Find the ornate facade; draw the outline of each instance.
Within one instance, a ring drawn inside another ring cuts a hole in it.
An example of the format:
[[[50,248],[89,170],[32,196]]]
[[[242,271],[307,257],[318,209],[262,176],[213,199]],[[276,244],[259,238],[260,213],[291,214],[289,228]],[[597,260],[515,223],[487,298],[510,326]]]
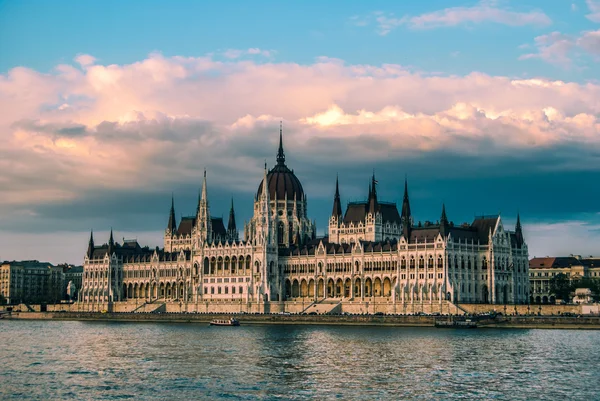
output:
[[[328,226],[328,236],[316,238],[316,224],[307,217],[307,197],[298,178],[286,165],[281,131],[275,167],[265,171],[254,199],[254,215],[244,227],[244,239],[239,238],[232,201],[227,228],[221,218],[211,216],[205,172],[196,215],[182,218],[177,225],[174,205],[172,201],[162,249],[143,248],[135,241],[114,242],[112,232],[107,244],[95,246],[92,234],[84,261],[84,276],[80,302],[103,303],[142,299],[146,302],[160,300],[190,304],[235,303],[268,303],[300,302],[312,305],[327,301],[359,303],[368,301],[392,304],[432,304],[447,301],[455,303],[526,303],[529,298],[528,252],[519,218],[514,231],[506,230],[500,215],[476,217],[471,224],[455,225],[449,221],[443,205],[439,221],[415,224],[411,212],[407,181],[404,182],[404,196],[400,213],[395,203],[379,201],[377,193],[377,182],[373,174],[366,201],[349,203],[344,213],[337,178],[332,212]]]

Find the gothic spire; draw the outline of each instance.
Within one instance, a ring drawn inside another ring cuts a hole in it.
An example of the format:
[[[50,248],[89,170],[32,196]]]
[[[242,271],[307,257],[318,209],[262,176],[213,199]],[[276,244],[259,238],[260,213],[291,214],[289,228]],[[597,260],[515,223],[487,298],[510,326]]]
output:
[[[377,214],[378,208],[378,203],[377,198],[376,185],[378,182],[375,178],[374,172],[373,174],[370,185],[369,204],[369,212],[373,215]]]
[[[410,219],[411,215],[410,204],[408,190],[407,178],[405,177],[404,193],[401,218],[402,217],[403,218]]]
[[[175,233],[176,229],[176,221],[174,205],[174,198],[172,194],[172,202],[170,211],[168,225],[167,229],[168,228],[172,234]]]
[[[445,208],[445,204],[443,204],[441,217],[440,222],[442,224],[448,224],[448,221]]]
[[[403,228],[403,234],[406,240],[409,240],[410,231],[412,222],[412,218],[411,214],[409,197],[408,192],[408,188],[407,179],[405,176],[405,182],[404,195],[401,216],[401,220]]]
[[[447,217],[445,208],[445,204],[443,204],[442,209],[442,211],[440,221],[440,233],[444,238],[447,234],[447,232],[449,225],[449,223]]]
[[[113,231],[112,228],[111,228],[109,240],[108,245],[108,252],[109,256],[112,256],[113,251],[114,247]]]
[[[277,165],[284,165],[285,163],[285,158],[282,141],[282,123],[280,120],[279,144],[279,146],[277,156]]]
[[[518,213],[517,216],[517,220],[515,228],[515,236],[517,248],[521,248],[524,243],[524,239],[523,236],[521,223],[520,218],[520,213]]]
[[[336,175],[336,186],[334,200],[332,214],[332,216],[339,217],[342,215],[342,210],[340,197],[339,190],[339,185],[338,178]]]
[[[93,256],[94,248],[95,248],[93,236],[93,230],[91,230],[90,238],[88,246],[87,255],[90,260]]]
[[[231,202],[230,212],[229,214],[228,227],[227,229],[230,236],[234,236],[234,232],[235,234],[237,232],[235,219],[235,215],[233,199],[232,197]]]
[[[207,195],[207,184],[206,173],[206,169],[204,169],[203,181],[202,188],[201,197],[201,201],[205,202],[206,203],[208,202]]]

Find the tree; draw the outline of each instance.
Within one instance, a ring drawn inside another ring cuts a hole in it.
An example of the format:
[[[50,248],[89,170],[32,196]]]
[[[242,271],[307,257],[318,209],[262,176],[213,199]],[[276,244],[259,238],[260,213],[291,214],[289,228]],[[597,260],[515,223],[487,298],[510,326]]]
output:
[[[7,300],[1,293],[0,295],[0,305],[4,305],[7,304]]]
[[[600,280],[597,280],[589,278],[583,278],[573,282],[572,291],[578,288],[589,288],[592,292],[592,297],[597,302],[600,297]]]
[[[555,296],[555,298],[560,299],[567,301],[570,299],[570,295],[572,291],[572,287],[569,279],[564,273],[559,273],[550,279],[550,286],[549,291],[551,295]]]

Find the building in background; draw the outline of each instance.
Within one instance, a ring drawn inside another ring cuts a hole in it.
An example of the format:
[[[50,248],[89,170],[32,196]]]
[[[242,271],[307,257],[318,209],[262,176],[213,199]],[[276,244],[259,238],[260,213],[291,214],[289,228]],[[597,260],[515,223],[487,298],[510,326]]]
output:
[[[4,262],[0,267],[0,293],[6,299],[9,304],[29,303],[33,304],[52,303],[59,303],[63,297],[64,274],[62,268],[49,263],[33,260],[31,261],[20,261]]]
[[[380,201],[375,176],[370,179],[366,201],[349,203],[344,214],[342,207],[339,184],[336,178],[332,213],[329,222],[328,236],[316,239],[316,224],[307,217],[308,199],[298,178],[286,165],[281,131],[275,167],[268,171],[265,163],[264,175],[254,198],[254,216],[244,227],[244,240],[239,240],[232,201],[227,228],[222,218],[212,218],[209,205],[206,170],[196,214],[176,221],[174,203],[172,199],[163,249],[142,247],[134,240],[115,242],[112,231],[107,243],[96,247],[92,233],[84,260],[83,286],[78,299],[83,302],[100,304],[135,299],[190,303],[252,302],[257,303],[288,301],[312,303],[332,298],[335,302],[374,302],[394,304],[477,303],[527,303],[530,297],[528,252],[519,217],[514,231],[508,230],[499,215],[476,217],[472,223],[456,225],[449,220],[443,204],[438,222],[416,223],[413,218],[406,179],[401,210],[394,203]]]
[[[72,300],[77,299],[77,295],[82,288],[83,276],[83,266],[76,266],[67,264],[58,265],[62,268],[64,275],[64,280],[63,299],[68,300]],[[71,293],[69,296],[69,287],[71,284]]]
[[[529,261],[529,276],[531,288],[531,298],[529,302],[539,304],[554,304],[557,300],[554,294],[551,293],[551,280],[559,274],[564,274],[572,285],[575,282],[587,279],[600,281],[600,258],[588,257],[582,257],[579,255],[571,255],[566,257],[538,257],[534,258]]]

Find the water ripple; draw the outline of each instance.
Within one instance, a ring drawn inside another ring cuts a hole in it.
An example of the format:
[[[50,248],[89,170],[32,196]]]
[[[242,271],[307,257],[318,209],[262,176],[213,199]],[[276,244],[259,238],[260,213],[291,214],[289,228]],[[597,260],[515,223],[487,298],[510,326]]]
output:
[[[596,360],[600,337],[597,332],[558,330],[440,330],[425,328],[299,326],[244,326],[237,328],[213,328],[202,325],[151,324],[139,323],[2,321],[0,335],[6,340],[0,350],[0,400],[91,399],[171,399],[278,400],[314,399],[328,400],[416,399],[420,400],[461,399],[527,400],[563,398],[573,400],[598,399],[595,383],[600,374],[600,365]]]

